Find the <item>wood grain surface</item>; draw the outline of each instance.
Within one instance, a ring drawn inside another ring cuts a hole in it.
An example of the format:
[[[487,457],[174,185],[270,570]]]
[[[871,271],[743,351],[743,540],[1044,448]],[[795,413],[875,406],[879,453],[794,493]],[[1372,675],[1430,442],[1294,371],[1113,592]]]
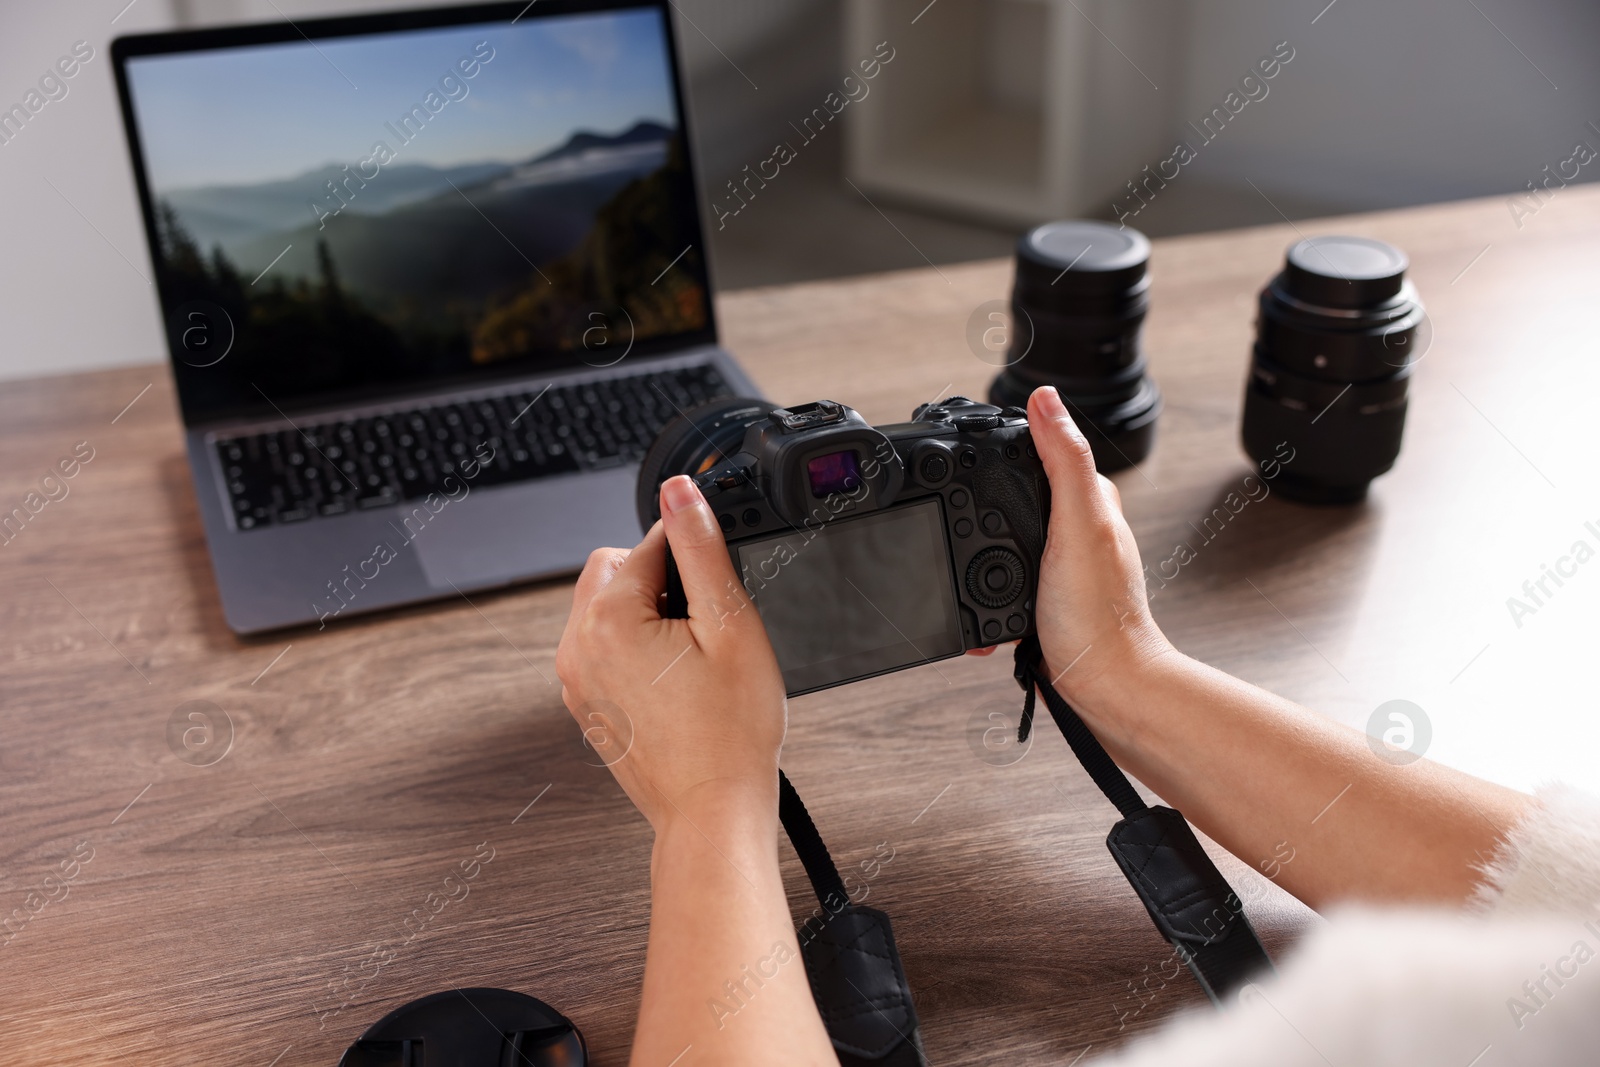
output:
[[[645,955],[648,828],[585,749],[554,685],[553,655],[571,590],[560,580],[255,640],[234,638],[219,614],[166,369],[153,366],[0,386],[0,512],[12,508],[83,441],[94,456],[0,553],[0,916],[0,1000],[8,1062],[330,1065],[367,1024],[410,998],[452,986],[503,985],[545,998],[581,1025],[598,1065],[625,1063]],[[1167,401],[1153,458],[1116,478],[1146,561],[1163,558],[1251,469],[1236,440],[1256,295],[1299,233],[1349,232],[1382,237],[1406,249],[1436,336],[1415,380],[1404,454],[1363,506],[1315,510],[1270,497],[1244,510],[1153,600],[1158,619],[1184,650],[1359,727],[1384,699],[1411,698],[1428,711],[1433,756],[1519,787],[1551,774],[1593,785],[1596,729],[1574,684],[1592,658],[1600,565],[1577,572],[1529,618],[1510,620],[1505,602],[1596,522],[1594,415],[1600,190],[1565,189],[1520,231],[1498,199],[1156,242],[1147,347]],[[893,918],[933,1064],[1065,1064],[1112,1046],[1198,999],[1104,851],[1113,814],[1050,729],[1014,765],[985,755],[982,731],[1014,720],[1020,703],[1005,656],[944,662],[793,701],[785,763],[841,864]],[[965,341],[973,309],[1009,293],[1010,264],[998,261],[731,294],[720,301],[725,340],[775,400],[841,399],[876,421],[903,420],[915,404],[951,392],[982,394],[992,373]],[[1283,950],[1315,917],[1237,860],[1222,860],[1270,948]],[[214,705],[213,763],[186,764],[169,742],[169,720]],[[784,865],[798,917],[814,906],[788,849]]]

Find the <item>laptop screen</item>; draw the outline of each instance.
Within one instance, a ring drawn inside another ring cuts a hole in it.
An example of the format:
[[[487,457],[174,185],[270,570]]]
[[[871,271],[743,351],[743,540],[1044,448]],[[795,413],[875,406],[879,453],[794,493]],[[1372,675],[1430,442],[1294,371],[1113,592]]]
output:
[[[540,5],[498,21],[399,29],[392,18],[371,32],[350,33],[351,21],[302,24],[266,44],[244,31],[208,31],[206,46],[142,54],[136,37],[123,61],[131,139],[141,175],[160,296],[186,421],[401,392],[415,387],[520,375],[587,362],[597,367],[713,336],[697,205],[687,154],[669,27],[659,5],[573,11],[574,5]]]

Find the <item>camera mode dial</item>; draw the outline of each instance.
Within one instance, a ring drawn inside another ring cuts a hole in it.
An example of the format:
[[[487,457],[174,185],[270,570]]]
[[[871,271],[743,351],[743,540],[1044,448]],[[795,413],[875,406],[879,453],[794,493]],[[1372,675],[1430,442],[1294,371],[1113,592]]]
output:
[[[1026,570],[1022,559],[1014,551],[1001,547],[991,547],[979,552],[969,564],[966,575],[967,590],[975,601],[986,608],[998,609],[1009,605],[1021,595],[1026,582]]]
[[[963,414],[954,419],[954,424],[958,430],[965,432],[987,431],[999,427],[1001,423],[1001,415],[993,413]]]

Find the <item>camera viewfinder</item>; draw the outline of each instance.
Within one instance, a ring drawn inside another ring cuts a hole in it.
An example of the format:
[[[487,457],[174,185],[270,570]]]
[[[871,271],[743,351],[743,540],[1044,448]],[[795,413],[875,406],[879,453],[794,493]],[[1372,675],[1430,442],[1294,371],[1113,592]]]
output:
[[[815,497],[824,498],[834,494],[853,490],[862,483],[858,454],[853,450],[846,450],[812,458],[806,465],[811,491]]]

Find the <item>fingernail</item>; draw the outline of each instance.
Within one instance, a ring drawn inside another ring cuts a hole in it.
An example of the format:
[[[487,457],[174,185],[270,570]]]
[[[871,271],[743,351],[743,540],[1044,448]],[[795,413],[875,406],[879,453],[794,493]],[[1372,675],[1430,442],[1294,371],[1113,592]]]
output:
[[[688,475],[678,475],[669,479],[663,484],[661,493],[663,512],[670,513],[694,506],[702,502],[703,498],[698,488]]]
[[[1081,434],[1060,396],[1058,390],[1053,386],[1042,386],[1037,391],[1040,401],[1041,410],[1047,417],[1064,422],[1071,434],[1077,437]]]

